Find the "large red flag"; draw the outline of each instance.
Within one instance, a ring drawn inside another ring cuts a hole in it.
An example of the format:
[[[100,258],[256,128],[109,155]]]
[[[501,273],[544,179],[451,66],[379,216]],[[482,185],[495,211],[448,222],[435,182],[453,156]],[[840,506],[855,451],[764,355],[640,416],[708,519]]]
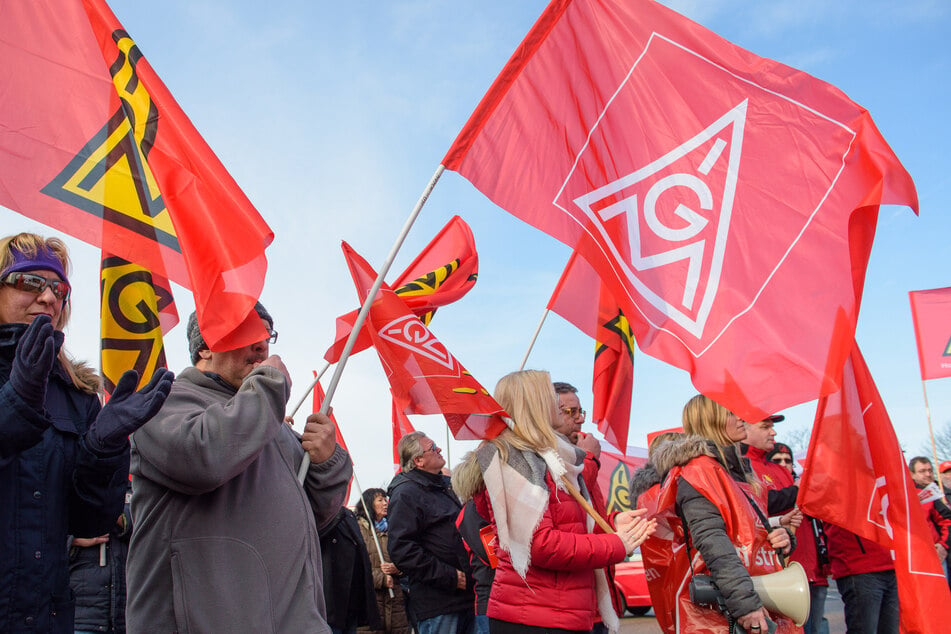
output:
[[[951,287],[945,288],[909,292],[913,320],[916,336],[922,380],[951,377]]]
[[[610,292],[599,280],[593,268],[574,252],[548,303],[548,308],[559,314],[596,340],[592,386],[593,395],[592,420],[610,444],[623,452],[627,447],[633,385],[633,362],[634,338],[628,321]]]
[[[390,383],[394,399],[405,414],[443,414],[455,438],[461,440],[492,438],[505,429],[504,410],[412,312],[403,300],[384,284],[372,304],[367,319],[367,328]],[[376,271],[344,241],[343,251],[361,301],[365,299],[376,278]]]
[[[901,609],[901,624],[904,632],[922,634],[943,631],[951,619],[951,593],[935,552],[934,543],[904,461],[903,455],[884,405],[856,343],[844,367],[841,391],[820,399],[803,477],[800,483],[799,503],[804,513],[837,525],[893,551]]]
[[[750,53],[652,0],[557,0],[551,3],[488,91],[443,160],[444,167],[459,172],[499,206],[579,251],[611,290],[631,324],[640,350],[690,372],[695,387],[750,421],[834,391],[854,334],[862,285],[879,203],[918,205],[914,185],[864,109],[834,87],[797,70]]]
[[[35,0],[4,4],[0,30],[0,172],[0,204],[129,260],[192,290],[204,339],[214,351],[235,348],[267,337],[252,308],[263,287],[267,262],[263,251],[273,238],[272,232],[186,116],[103,0]]]
[[[630,498],[630,487],[632,474],[647,462],[646,457],[635,457],[602,449],[600,456],[600,468],[598,472],[598,485],[604,495],[607,513],[629,510],[634,508]]]
[[[392,286],[415,315],[428,325],[437,307],[451,303],[459,299],[469,291],[475,283],[478,275],[478,257],[471,229],[460,216],[454,216],[407,267]],[[338,318],[334,344],[325,353],[324,358],[331,363],[338,362],[359,311],[353,311]],[[361,332],[350,354],[358,353],[373,344],[367,332]]]
[[[400,457],[397,448],[399,440],[404,436],[415,431],[415,429],[407,416],[399,405],[395,396],[393,394],[392,405],[392,443],[394,472],[398,471],[400,467]]]

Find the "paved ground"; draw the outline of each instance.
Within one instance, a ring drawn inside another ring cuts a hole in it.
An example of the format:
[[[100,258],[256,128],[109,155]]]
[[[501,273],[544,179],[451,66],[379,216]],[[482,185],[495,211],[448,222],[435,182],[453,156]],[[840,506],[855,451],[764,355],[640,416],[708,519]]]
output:
[[[828,621],[829,621],[829,634],[840,634],[845,632],[842,603],[833,582],[830,586],[825,606],[825,614]],[[621,620],[621,634],[658,634],[662,632],[651,611],[648,615],[640,617],[629,617]]]

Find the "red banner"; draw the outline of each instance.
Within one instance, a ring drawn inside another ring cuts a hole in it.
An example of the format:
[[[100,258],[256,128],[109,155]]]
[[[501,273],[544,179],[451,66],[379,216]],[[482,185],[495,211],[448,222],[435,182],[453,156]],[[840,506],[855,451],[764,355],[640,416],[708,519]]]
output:
[[[399,440],[404,436],[415,431],[414,427],[408,417],[399,406],[395,395],[393,395],[392,402],[392,445],[394,472],[400,470],[400,458],[397,448]]]
[[[916,336],[922,380],[951,377],[951,287],[937,289],[909,292],[913,320]]]
[[[471,440],[494,437],[505,428],[502,408],[392,290],[384,284],[371,305],[366,326],[387,376],[395,401],[405,414],[443,414],[455,438],[459,440]],[[343,251],[361,301],[365,299],[376,278],[376,272],[344,241]]]
[[[697,389],[750,421],[837,390],[841,366],[849,354],[879,203],[918,205],[914,185],[864,109],[833,86],[794,69],[745,51],[667,8],[649,0],[557,0],[550,4],[480,103],[444,159],[443,165],[460,173],[499,206],[577,250],[594,267],[627,316],[641,351],[688,371]]]
[[[841,391],[820,400],[799,494],[799,504],[804,513],[841,527],[893,551],[901,611],[901,624],[903,632],[923,634],[942,631],[951,618],[951,592],[936,554],[934,542],[885,407],[856,343],[844,368]]]
[[[593,394],[592,419],[607,441],[623,452],[627,447],[633,385],[633,368],[634,338],[628,321],[611,294],[601,283],[594,269],[575,253],[570,259],[547,306],[596,340],[594,359],[592,387]]]
[[[270,229],[213,153],[103,0],[36,0],[5,5],[0,26],[0,84],[4,87],[0,100],[0,204],[135,263],[193,290],[202,334],[212,350],[227,350],[261,340],[268,336],[252,308],[263,287],[267,263],[263,250],[274,239]]]
[[[454,216],[420,253],[398,278],[392,286],[414,314],[428,326],[437,307],[452,303],[466,294],[476,282],[478,271],[478,257],[471,229],[460,216]],[[323,357],[332,364],[339,360],[359,311],[353,311],[338,318],[335,341]],[[350,354],[359,352],[373,345],[367,332],[361,332]]]
[[[600,459],[601,466],[598,472],[598,485],[604,495],[607,513],[629,510],[634,508],[630,498],[630,483],[632,474],[646,463],[646,457],[634,457],[602,449]]]

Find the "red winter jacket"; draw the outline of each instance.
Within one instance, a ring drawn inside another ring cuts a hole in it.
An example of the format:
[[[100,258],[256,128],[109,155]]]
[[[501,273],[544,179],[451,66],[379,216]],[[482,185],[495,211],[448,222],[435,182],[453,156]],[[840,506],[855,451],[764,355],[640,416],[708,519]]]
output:
[[[509,622],[541,627],[554,627],[572,630],[589,630],[593,627],[597,613],[594,570],[622,561],[626,554],[620,537],[601,533],[587,534],[586,513],[570,495],[556,488],[550,476],[546,473],[546,484],[550,492],[548,505],[533,536],[529,569],[524,580],[513,568],[509,553],[500,549],[498,553],[499,561],[491,591],[487,613],[489,617]],[[476,494],[491,511],[485,489]],[[490,521],[495,522],[494,514]]]
[[[860,537],[846,530],[834,525],[826,523],[824,527],[826,533],[832,576],[835,580],[850,575],[885,571],[894,569],[894,564],[889,551],[876,543]]]

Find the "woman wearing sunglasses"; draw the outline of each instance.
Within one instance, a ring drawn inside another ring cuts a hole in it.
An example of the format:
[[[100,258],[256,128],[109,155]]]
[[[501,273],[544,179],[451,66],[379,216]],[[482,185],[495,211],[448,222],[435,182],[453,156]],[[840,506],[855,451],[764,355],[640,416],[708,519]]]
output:
[[[84,364],[71,361],[63,351],[64,331],[69,315],[70,286],[67,275],[70,263],[64,242],[23,232],[0,240],[0,510],[0,631],[73,632],[74,607],[68,581],[67,536],[94,537],[108,533],[123,510],[129,470],[129,434],[157,412],[170,388],[172,375],[162,370],[141,392],[135,392],[138,374],[130,371],[119,382],[108,406],[102,409],[97,393],[99,382],[96,373]]]

